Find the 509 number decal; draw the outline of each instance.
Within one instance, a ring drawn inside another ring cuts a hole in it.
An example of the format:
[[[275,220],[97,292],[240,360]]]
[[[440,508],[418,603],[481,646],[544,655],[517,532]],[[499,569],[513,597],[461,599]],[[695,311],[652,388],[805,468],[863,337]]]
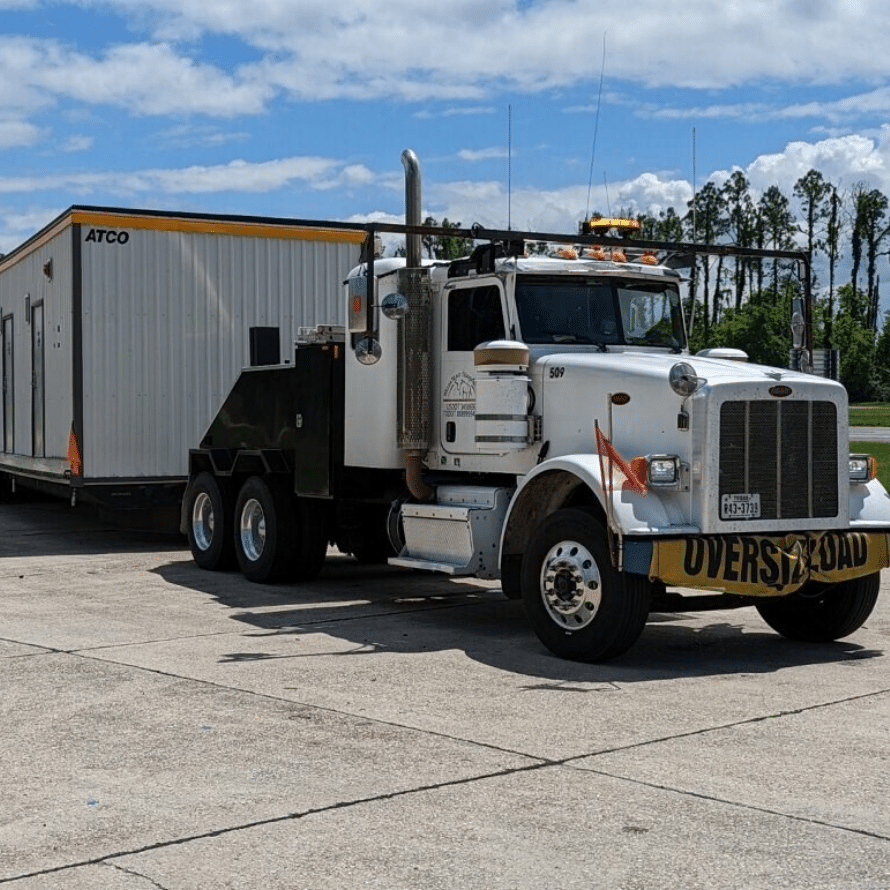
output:
[[[565,372],[565,368],[561,367],[551,366],[549,369],[549,378],[560,378],[564,376]]]

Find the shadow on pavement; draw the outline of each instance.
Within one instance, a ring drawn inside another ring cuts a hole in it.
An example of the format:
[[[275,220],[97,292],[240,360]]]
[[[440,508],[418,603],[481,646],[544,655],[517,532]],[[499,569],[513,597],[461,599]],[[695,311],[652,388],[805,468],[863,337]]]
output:
[[[495,582],[452,581],[431,573],[380,566],[359,566],[350,557],[330,556],[320,577],[305,585],[254,585],[237,573],[203,572],[189,559],[167,563],[153,570],[171,584],[207,594],[233,610],[232,618],[256,629],[250,639],[322,633],[347,643],[346,649],[333,657],[352,658],[381,652],[416,653],[454,649],[464,651],[470,658],[494,668],[562,685],[573,682],[624,683],[722,675],[764,674],[802,665],[858,661],[883,656],[883,651],[869,650],[848,640],[827,644],[794,644],[767,629],[751,609],[692,614],[653,613],[638,643],[620,659],[600,665],[577,664],[556,658],[541,645],[529,627],[520,602],[506,600]],[[271,658],[313,658],[313,654],[283,655],[251,651],[227,653],[225,660],[233,663]]]
[[[158,531],[157,517],[152,511],[123,511],[107,516],[91,505],[82,504],[72,507],[56,498],[29,492],[17,495],[14,501],[4,501],[0,506],[3,534],[0,538],[0,557],[87,555],[163,551],[187,551],[185,539],[176,532]]]

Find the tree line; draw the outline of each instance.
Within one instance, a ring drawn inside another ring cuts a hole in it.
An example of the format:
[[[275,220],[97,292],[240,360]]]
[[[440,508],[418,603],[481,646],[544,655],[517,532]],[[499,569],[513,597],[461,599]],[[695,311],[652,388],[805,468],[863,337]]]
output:
[[[885,194],[860,182],[844,193],[814,168],[795,182],[790,197],[774,184],[756,198],[745,173],[737,170],[720,186],[710,181],[689,201],[682,217],[672,207],[658,215],[638,214],[641,238],[709,243],[770,250],[803,249],[810,258],[813,311],[813,341],[815,348],[838,349],[840,354],[839,376],[853,400],[890,400],[890,324],[880,317],[880,258],[890,254],[890,202]],[[790,309],[792,297],[801,294],[803,284],[793,262],[778,259],[714,258],[701,255],[690,270],[689,318],[693,318],[691,348],[721,345],[742,347],[754,361],[787,367],[790,345]],[[849,250],[849,278],[839,282],[839,269]]]
[[[810,257],[814,347],[840,351],[839,375],[852,400],[890,400],[890,322],[880,318],[880,258],[890,255],[890,202],[885,194],[860,182],[844,192],[814,168],[795,182],[790,197],[774,184],[757,197],[745,173],[737,170],[721,185],[708,181],[679,214],[672,206],[656,215],[644,213],[634,215],[641,225],[637,237],[647,240],[731,245],[743,248],[782,250],[804,249]],[[724,256],[714,257],[701,254],[690,267],[687,315],[690,325],[690,346],[693,351],[710,346],[730,346],[744,349],[752,361],[784,367],[789,363],[791,300],[802,293],[803,284],[797,264],[787,260]],[[430,258],[453,259],[468,254],[473,242],[454,236],[422,238],[425,250]],[[440,227],[458,229],[462,225],[444,219]],[[434,228],[440,223],[428,216],[423,224]],[[850,276],[839,282],[841,264]],[[616,215],[631,216],[625,209]]]

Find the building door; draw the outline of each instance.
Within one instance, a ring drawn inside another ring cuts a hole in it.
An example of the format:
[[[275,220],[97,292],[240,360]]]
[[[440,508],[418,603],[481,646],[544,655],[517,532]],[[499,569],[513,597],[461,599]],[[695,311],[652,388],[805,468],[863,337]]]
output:
[[[14,398],[13,351],[13,316],[7,316],[2,319],[2,392],[3,414],[3,451],[7,453],[14,453]]]
[[[36,457],[45,457],[45,383],[44,340],[44,309],[43,302],[31,305],[32,409],[32,454]]]

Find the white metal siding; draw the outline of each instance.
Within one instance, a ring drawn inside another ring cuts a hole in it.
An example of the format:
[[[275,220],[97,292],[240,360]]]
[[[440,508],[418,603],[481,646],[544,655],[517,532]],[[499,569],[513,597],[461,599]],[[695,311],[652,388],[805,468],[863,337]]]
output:
[[[83,224],[81,233],[83,280],[83,357],[84,471],[86,479],[186,476],[188,449],[197,444],[241,370],[249,361],[249,327],[256,326],[280,327],[282,360],[292,360],[292,345],[298,326],[343,322],[341,281],[358,260],[359,248],[356,244],[131,228],[127,244],[86,241],[91,227]]]
[[[14,455],[32,456],[32,331],[26,316],[26,301],[30,298],[31,306],[42,301],[44,308],[45,438],[45,454],[47,458],[66,459],[68,438],[73,418],[72,290],[71,265],[72,248],[70,227],[65,228],[18,258],[11,258],[0,272],[0,306],[3,316],[13,315],[14,383]],[[0,398],[0,424],[2,424],[3,402]],[[43,272],[48,263],[51,276]],[[0,451],[4,444],[0,436]]]

